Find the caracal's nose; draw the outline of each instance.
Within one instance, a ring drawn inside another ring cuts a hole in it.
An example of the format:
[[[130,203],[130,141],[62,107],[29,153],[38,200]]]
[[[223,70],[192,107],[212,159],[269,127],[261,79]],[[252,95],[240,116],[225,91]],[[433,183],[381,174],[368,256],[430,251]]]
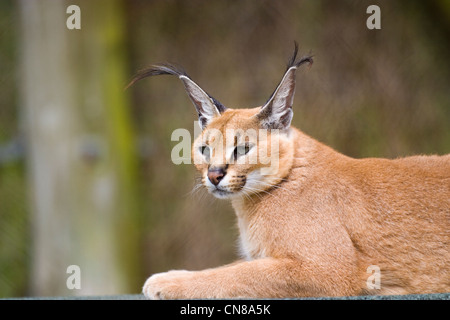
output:
[[[208,169],[208,175],[207,173],[208,178],[213,185],[217,186],[224,177],[226,173],[227,172],[223,169],[225,168],[212,168]]]

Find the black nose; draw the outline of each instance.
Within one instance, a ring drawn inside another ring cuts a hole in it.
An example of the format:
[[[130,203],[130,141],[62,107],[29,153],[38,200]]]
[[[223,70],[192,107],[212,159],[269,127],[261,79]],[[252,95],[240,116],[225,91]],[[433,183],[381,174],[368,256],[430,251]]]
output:
[[[226,173],[227,172],[223,169],[225,168],[212,168],[208,169],[208,178],[213,185],[217,186],[224,177]]]

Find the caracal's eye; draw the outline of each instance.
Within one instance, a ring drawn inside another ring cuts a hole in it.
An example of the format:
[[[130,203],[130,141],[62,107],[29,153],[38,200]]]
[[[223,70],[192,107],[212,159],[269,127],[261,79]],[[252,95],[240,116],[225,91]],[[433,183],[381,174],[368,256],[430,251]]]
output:
[[[250,151],[251,147],[250,145],[246,144],[245,145],[241,145],[237,146],[236,147],[234,150],[234,159],[236,159],[241,156],[245,155]]]
[[[199,149],[200,153],[204,156],[207,161],[209,160],[210,156],[210,150],[209,146],[205,145],[202,145]]]

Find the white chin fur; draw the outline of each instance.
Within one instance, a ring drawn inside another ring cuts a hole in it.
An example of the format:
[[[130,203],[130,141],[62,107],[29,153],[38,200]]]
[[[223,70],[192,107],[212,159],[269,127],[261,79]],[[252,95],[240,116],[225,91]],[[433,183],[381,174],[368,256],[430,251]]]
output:
[[[228,192],[224,190],[217,189],[209,180],[207,177],[205,180],[205,185],[210,193],[217,198],[222,199],[229,199],[239,197],[244,197],[244,196],[260,192],[266,189],[268,183],[264,181],[264,175],[260,174],[260,170],[256,170],[247,175],[246,182],[242,190],[234,192]],[[220,182],[219,187],[226,188],[228,181],[227,176]]]
[[[229,199],[236,196],[237,194],[238,193],[233,193],[225,192],[218,190],[210,190],[210,193],[216,197],[216,198],[223,199]]]

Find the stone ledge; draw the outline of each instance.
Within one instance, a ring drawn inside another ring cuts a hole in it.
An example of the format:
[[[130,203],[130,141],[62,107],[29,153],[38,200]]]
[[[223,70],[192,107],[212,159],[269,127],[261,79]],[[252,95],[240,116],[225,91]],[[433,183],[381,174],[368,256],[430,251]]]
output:
[[[396,295],[388,296],[390,295],[380,296],[361,296],[339,297],[328,297],[306,298],[297,298],[275,299],[278,300],[450,300],[450,293],[438,293],[434,294],[426,294],[404,295]],[[147,300],[142,294],[128,294],[126,295],[115,295],[93,296],[84,296],[62,297],[25,297],[13,298],[1,299],[4,300]]]

